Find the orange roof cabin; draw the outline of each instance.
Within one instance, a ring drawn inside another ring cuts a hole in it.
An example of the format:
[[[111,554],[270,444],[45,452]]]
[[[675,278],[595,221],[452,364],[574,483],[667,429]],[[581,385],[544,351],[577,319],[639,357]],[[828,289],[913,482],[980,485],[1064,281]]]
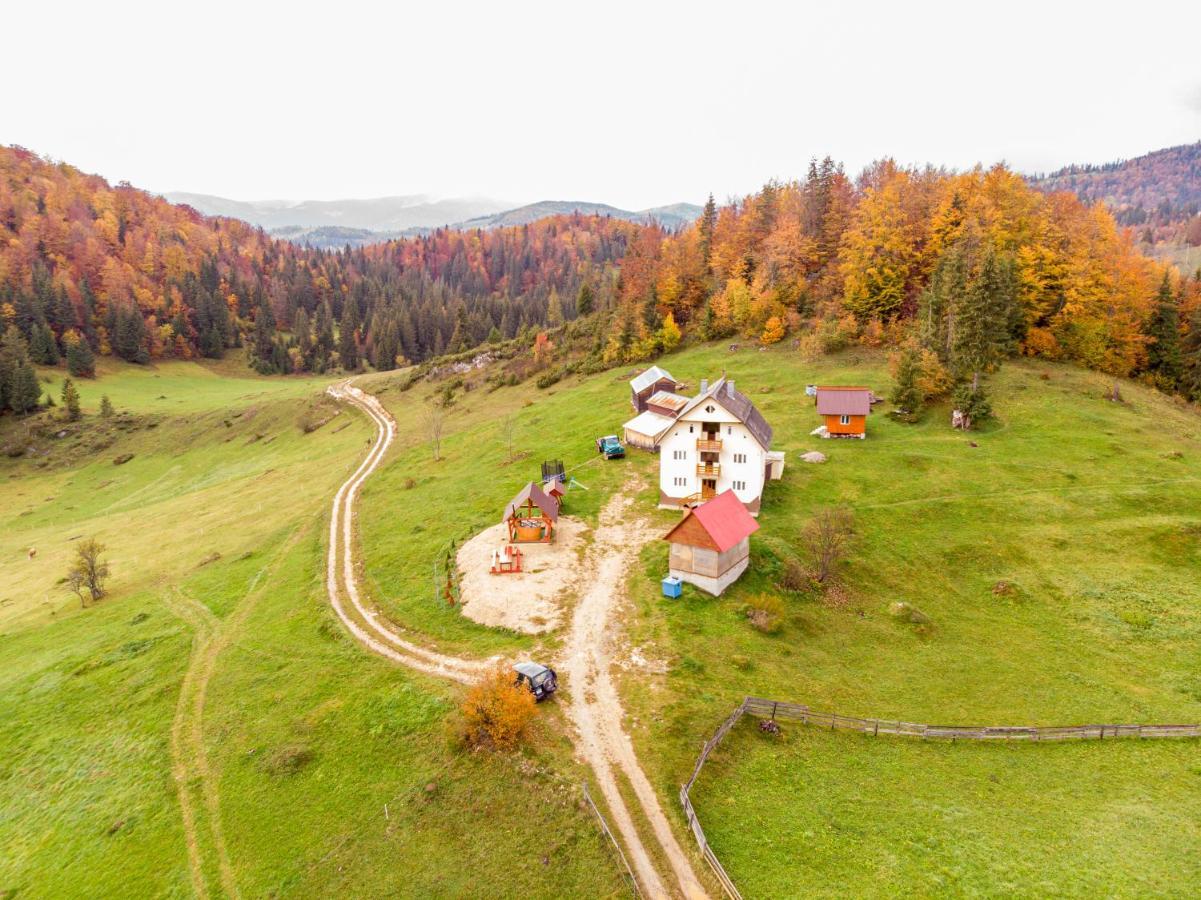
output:
[[[749,536],[759,529],[759,525],[733,491],[727,490],[695,508],[686,509],[682,519],[662,538],[670,543],[669,574],[692,584],[713,595],[719,595],[745,571],[749,563]]]
[[[535,483],[531,482],[524,486],[507,506],[502,520],[508,524],[509,541],[515,543],[549,542],[553,540],[559,509],[558,501],[546,493]]]
[[[866,437],[866,417],[870,414],[873,396],[871,390],[865,387],[851,386],[816,386],[815,401],[818,414],[824,421],[824,430],[823,437],[842,437],[862,439]]]

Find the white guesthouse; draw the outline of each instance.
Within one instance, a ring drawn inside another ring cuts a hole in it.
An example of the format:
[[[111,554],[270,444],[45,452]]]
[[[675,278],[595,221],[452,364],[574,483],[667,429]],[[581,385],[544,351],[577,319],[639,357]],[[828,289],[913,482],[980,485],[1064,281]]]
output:
[[[689,401],[671,424],[657,437],[660,450],[660,508],[674,508],[706,501],[728,490],[732,491],[752,515],[758,516],[765,480],[782,476],[784,454],[771,452],[772,429],[750,400],[735,389],[734,382],[723,377],[711,386],[702,380],[700,394]]]

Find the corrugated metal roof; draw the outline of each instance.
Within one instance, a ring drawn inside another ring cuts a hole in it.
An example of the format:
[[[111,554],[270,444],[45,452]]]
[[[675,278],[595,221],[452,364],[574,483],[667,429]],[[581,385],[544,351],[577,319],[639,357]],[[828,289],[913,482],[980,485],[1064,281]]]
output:
[[[558,502],[553,498],[547,495],[536,483],[530,482],[524,486],[506,507],[502,521],[508,521],[517,509],[525,505],[528,500],[532,500],[535,506],[548,518],[553,522],[558,519]]]
[[[818,386],[816,400],[818,415],[869,415],[871,407],[871,390],[864,387]]]
[[[693,516],[715,543],[719,552],[725,552],[759,529],[759,524],[750,514],[746,507],[733,491],[728,489],[714,498],[697,507],[686,512],[683,522],[689,515]],[[664,538],[668,541],[679,526],[678,523]]]
[[[639,393],[652,385],[661,379],[667,379],[675,382],[675,379],[665,370],[656,365],[649,368],[631,380],[630,385],[634,393]]]
[[[674,424],[675,420],[652,411],[647,410],[624,424],[623,429],[627,429],[645,436],[656,438]]]
[[[655,405],[672,411],[677,414],[689,403],[689,398],[683,396],[669,391],[658,391],[649,398],[648,405]]]

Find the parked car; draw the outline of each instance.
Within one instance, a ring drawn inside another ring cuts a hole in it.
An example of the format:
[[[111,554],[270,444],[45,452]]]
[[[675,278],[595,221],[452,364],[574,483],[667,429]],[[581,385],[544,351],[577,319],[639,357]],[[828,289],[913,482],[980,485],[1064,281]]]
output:
[[[553,669],[534,662],[521,662],[513,666],[516,676],[515,684],[520,685],[524,683],[528,685],[530,691],[539,702],[553,694],[557,689],[557,676]]]
[[[616,434],[602,437],[596,439],[596,444],[598,452],[604,455],[606,459],[624,458],[625,452],[624,448]]]

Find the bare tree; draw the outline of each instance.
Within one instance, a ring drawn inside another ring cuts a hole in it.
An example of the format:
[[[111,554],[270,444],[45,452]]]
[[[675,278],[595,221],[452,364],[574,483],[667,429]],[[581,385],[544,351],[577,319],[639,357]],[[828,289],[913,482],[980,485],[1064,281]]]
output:
[[[107,548],[93,537],[79,543],[76,547],[76,555],[67,574],[67,582],[73,591],[80,597],[82,607],[88,605],[88,599],[94,603],[105,595],[104,582],[110,574],[109,564],[101,558]],[[83,591],[87,591],[89,598],[85,598]]]
[[[426,406],[425,422],[434,460],[437,461],[441,459],[440,448],[445,419],[445,409],[434,402]]]
[[[507,460],[510,464],[514,458],[514,442],[516,430],[516,417],[512,413],[504,417],[501,422],[501,436],[507,451]]]
[[[814,567],[813,578],[822,585],[832,579],[838,564],[844,558],[853,533],[853,514],[845,508],[827,508],[818,512],[802,530],[802,542],[808,549]]]

